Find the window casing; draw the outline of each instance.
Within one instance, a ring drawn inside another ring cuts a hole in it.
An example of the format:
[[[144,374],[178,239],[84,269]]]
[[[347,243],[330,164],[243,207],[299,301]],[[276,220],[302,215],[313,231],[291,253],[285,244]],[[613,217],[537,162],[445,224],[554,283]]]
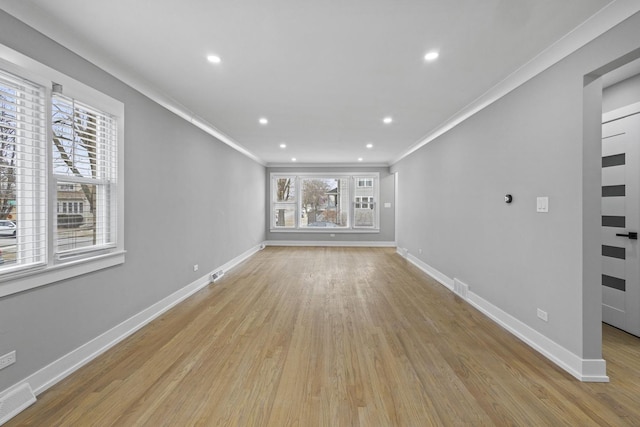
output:
[[[337,174],[333,173],[321,174],[282,174],[272,173],[271,178],[271,231],[297,232],[379,232],[379,214],[376,201],[379,197],[378,174]]]
[[[0,219],[15,222],[15,236],[0,236],[0,297],[119,264],[124,262],[123,150],[124,104],[0,44]]]

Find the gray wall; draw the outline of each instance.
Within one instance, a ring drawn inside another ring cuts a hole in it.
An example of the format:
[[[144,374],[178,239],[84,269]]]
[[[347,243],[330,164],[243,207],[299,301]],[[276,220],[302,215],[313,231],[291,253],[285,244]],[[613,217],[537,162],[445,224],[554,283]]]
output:
[[[125,103],[125,216],[126,264],[0,299],[0,355],[16,349],[17,363],[0,372],[0,392],[88,341],[260,243],[264,240],[264,208],[265,168],[233,150],[174,115],[127,86],[6,14],[0,10],[0,42],[103,92]],[[193,272],[193,264],[199,264],[199,272]]]
[[[271,167],[266,170],[265,204],[266,216],[265,222],[266,230],[266,241],[312,241],[321,242],[326,241],[349,242],[395,242],[395,184],[394,175],[390,173],[389,168],[361,167],[328,167],[324,168],[312,167],[299,167],[295,168],[283,167]],[[325,233],[317,232],[270,232],[270,216],[271,202],[269,188],[270,173],[323,173],[325,172],[347,173],[354,172],[371,173],[369,172],[379,173],[380,179],[380,233],[336,232],[335,237],[331,237],[329,232]],[[391,203],[391,208],[383,208],[386,202]]]
[[[603,92],[603,112],[607,112],[635,103],[640,102],[640,74],[622,81],[614,85],[607,87]]]
[[[470,285],[470,290],[572,352],[585,358],[597,358],[601,355],[599,262],[589,262],[599,251],[597,223],[600,207],[599,180],[599,137],[583,137],[586,133],[596,135],[600,129],[601,86],[591,85],[589,91],[599,90],[595,106],[584,106],[584,76],[640,47],[640,15],[635,15],[413,154],[394,165],[390,170],[398,172],[399,190],[398,245],[450,278],[456,278]],[[549,196],[550,213],[536,213],[536,196]],[[536,317],[537,307],[548,312],[549,320],[546,324]],[[512,205],[504,204],[503,196],[508,193],[515,197]],[[592,116],[594,123],[585,123],[583,116]]]

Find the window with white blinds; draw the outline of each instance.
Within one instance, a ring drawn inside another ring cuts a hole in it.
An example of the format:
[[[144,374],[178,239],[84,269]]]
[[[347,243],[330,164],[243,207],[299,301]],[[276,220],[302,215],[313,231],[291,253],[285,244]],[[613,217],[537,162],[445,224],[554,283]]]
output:
[[[22,291],[124,263],[124,174],[123,170],[124,110],[123,103],[35,60],[0,44],[0,298]]]
[[[47,257],[46,202],[47,198],[46,181],[46,92],[44,88],[11,74],[0,70],[0,221],[0,272],[17,271],[45,264]]]
[[[56,213],[55,252],[60,256],[65,256],[79,252],[114,245],[116,240],[115,224],[116,200],[111,197],[116,189],[118,172],[117,167],[117,121],[110,115],[70,98],[55,93],[52,98],[52,154],[53,172],[56,188],[56,206],[70,207]]]

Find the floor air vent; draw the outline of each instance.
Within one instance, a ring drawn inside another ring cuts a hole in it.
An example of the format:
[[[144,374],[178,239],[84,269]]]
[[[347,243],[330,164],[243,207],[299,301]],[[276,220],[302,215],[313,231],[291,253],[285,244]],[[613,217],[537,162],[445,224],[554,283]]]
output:
[[[13,390],[0,398],[0,425],[2,425],[10,419],[35,402],[36,398],[31,389],[30,384],[26,383]]]
[[[454,279],[454,292],[458,295],[464,299],[468,299],[469,286],[466,284],[462,282],[457,279]]]
[[[219,270],[219,271],[212,273],[211,277],[211,281],[214,282],[215,282],[221,278],[223,275],[224,277],[224,272],[223,270]]]

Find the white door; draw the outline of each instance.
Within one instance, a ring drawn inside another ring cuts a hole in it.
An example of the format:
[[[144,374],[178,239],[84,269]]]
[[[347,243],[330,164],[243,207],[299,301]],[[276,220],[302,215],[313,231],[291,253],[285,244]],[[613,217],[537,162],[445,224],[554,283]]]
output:
[[[640,221],[640,103],[603,115],[602,141],[602,263],[603,321],[640,337],[640,261],[637,236]]]

